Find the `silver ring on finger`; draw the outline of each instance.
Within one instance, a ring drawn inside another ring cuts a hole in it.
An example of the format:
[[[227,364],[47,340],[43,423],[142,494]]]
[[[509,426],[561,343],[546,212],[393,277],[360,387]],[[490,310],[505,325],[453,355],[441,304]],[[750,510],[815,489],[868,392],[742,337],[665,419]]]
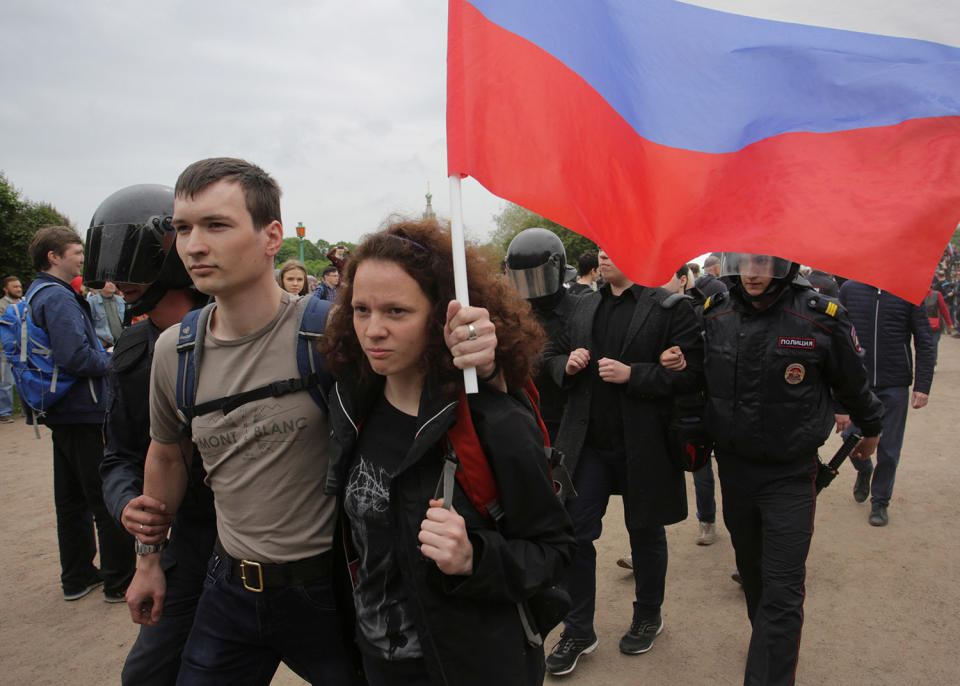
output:
[[[467,327],[469,333],[467,339],[468,340],[473,340],[478,338],[478,334],[473,324],[469,323]]]
[[[144,527],[143,523],[141,523],[140,522],[139,527],[141,531],[145,528]]]

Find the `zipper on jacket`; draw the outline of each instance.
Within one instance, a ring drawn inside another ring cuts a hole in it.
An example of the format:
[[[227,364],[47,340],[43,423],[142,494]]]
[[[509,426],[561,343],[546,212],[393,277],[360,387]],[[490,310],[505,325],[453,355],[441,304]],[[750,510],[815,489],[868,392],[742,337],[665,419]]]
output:
[[[877,383],[877,370],[879,365],[878,358],[878,330],[879,308],[879,301],[882,291],[878,287],[876,296],[875,307],[874,330],[873,334],[874,350],[874,363],[873,386],[876,387]]]
[[[359,432],[358,428],[356,424],[345,407],[341,396],[339,392],[339,382],[334,386],[336,393],[338,402],[344,414],[354,429],[357,436],[359,436]]]
[[[426,421],[417,431],[415,435],[414,439],[418,438],[420,434],[427,426],[450,408],[456,405],[457,401],[453,401],[444,407],[440,410],[433,416]]]

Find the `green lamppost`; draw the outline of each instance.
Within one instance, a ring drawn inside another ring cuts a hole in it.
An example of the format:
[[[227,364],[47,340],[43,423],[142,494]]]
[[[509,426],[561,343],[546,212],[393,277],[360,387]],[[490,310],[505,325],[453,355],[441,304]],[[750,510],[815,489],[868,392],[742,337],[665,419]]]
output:
[[[299,239],[299,243],[300,261],[302,264],[304,261],[304,251],[303,242],[305,235],[305,227],[302,222],[298,222],[296,229],[297,235]]]

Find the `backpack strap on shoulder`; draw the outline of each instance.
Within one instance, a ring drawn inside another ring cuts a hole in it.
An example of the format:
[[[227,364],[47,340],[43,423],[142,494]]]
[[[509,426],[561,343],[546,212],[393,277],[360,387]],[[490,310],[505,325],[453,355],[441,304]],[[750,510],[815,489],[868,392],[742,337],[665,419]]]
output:
[[[317,346],[322,338],[326,321],[332,306],[332,302],[312,296],[302,297],[297,303],[297,328],[296,355],[298,371],[303,379],[310,379],[310,383],[305,386],[316,404],[323,410],[325,414],[329,415],[326,399],[333,384],[332,378],[325,368],[324,358],[317,350]]]
[[[210,314],[215,306],[212,302],[201,309],[189,311],[180,325],[176,348],[178,355],[176,390],[177,413],[185,428],[187,435],[189,435],[191,422],[196,413],[194,408],[197,386],[197,362],[201,355],[203,342]]]

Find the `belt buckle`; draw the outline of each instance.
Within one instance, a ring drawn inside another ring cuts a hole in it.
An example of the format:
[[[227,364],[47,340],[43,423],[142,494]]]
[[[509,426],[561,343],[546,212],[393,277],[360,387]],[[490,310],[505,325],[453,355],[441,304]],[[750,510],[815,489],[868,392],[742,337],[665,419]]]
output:
[[[246,560],[241,560],[241,578],[243,587],[249,591],[259,593],[263,591],[263,584],[262,565],[258,562]],[[257,587],[253,587],[248,583],[247,570],[249,568],[255,569],[257,573]]]

